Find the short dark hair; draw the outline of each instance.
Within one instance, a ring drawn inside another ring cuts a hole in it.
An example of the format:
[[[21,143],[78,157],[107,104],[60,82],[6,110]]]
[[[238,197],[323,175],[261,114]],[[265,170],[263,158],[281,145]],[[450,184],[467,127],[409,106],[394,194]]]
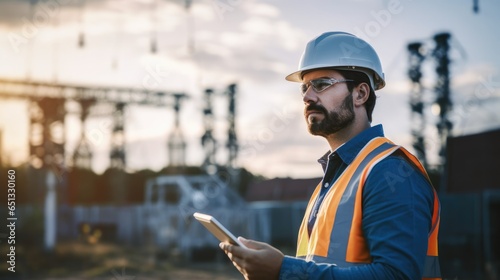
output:
[[[370,91],[368,99],[365,103],[365,107],[367,115],[369,122],[372,122],[372,113],[375,106],[376,100],[376,96],[374,91],[371,85],[370,80],[366,74],[362,72],[355,71],[343,70],[333,69],[340,73],[345,79],[354,80],[354,82],[346,82],[349,92],[353,93],[352,92],[355,87],[362,83],[366,83],[370,86]]]

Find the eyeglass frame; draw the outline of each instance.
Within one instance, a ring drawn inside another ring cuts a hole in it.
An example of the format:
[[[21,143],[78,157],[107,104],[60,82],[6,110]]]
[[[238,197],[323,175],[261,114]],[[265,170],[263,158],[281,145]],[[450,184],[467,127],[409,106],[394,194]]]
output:
[[[306,83],[302,83],[300,86],[300,91],[302,96],[306,96],[305,95],[310,87],[311,86],[316,93],[320,93],[324,91],[338,83],[347,82],[355,82],[355,80],[347,79],[338,79],[327,77],[323,77],[321,78],[313,79],[309,81]],[[332,82],[332,84],[320,90],[317,90],[313,83],[319,80],[326,80]],[[305,91],[304,92],[303,87],[306,85],[308,85]]]

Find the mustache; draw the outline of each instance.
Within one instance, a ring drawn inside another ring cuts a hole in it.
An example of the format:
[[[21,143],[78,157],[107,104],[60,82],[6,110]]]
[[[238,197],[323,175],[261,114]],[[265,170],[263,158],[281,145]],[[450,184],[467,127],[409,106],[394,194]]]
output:
[[[306,113],[310,111],[318,111],[324,113],[325,115],[328,114],[327,110],[323,106],[316,104],[309,104],[306,108],[305,106],[304,112]]]

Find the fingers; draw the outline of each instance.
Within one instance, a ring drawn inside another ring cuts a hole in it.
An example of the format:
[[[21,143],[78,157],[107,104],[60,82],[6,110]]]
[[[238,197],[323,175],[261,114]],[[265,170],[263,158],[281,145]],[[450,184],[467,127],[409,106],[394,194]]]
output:
[[[251,255],[259,254],[259,252],[264,252],[270,250],[276,250],[271,246],[265,243],[243,238],[242,236],[237,238],[248,248],[245,248],[225,242],[220,242],[219,246],[226,254],[230,254],[239,258],[242,259]]]
[[[221,249],[225,252],[228,257],[236,267],[240,270],[242,265],[243,264],[246,257],[248,257],[249,250],[243,248],[239,246],[231,244],[227,242],[221,242],[219,245]]]
[[[234,249],[232,248],[235,247],[235,246],[227,242],[221,242],[219,245],[219,246],[226,254],[231,253],[232,253]]]
[[[243,259],[238,257],[234,252],[237,251],[237,247],[239,247],[226,242],[221,242],[219,245],[220,247],[226,254],[231,261],[234,266],[244,275],[245,275],[245,271],[242,265],[243,263]]]
[[[241,237],[238,239],[249,248],[245,248],[225,242],[221,242],[219,246],[226,254],[233,264],[247,280],[250,279],[277,279],[279,274],[280,268],[284,257],[283,253],[270,245],[252,240],[248,240]]]
[[[236,245],[231,244],[227,242],[221,242],[219,245],[219,247],[227,253],[231,253],[232,254],[240,257],[246,254],[246,249]]]
[[[227,251],[228,249],[228,245],[230,245],[229,243],[225,242],[221,242],[220,241],[219,246],[222,250]]]
[[[266,243],[264,243],[248,239],[246,239],[240,236],[238,238],[243,244],[249,248],[257,250],[262,249],[264,249],[268,247]]]

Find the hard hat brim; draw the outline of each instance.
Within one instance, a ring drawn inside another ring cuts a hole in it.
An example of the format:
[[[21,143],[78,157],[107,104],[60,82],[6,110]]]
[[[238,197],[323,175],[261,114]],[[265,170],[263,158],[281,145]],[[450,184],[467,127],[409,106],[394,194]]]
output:
[[[374,74],[378,77],[376,82],[372,80],[371,75],[374,72],[370,69],[361,67],[345,66],[338,66],[334,67],[326,65],[312,65],[305,68],[294,72],[290,74],[285,77],[286,80],[292,82],[302,82],[304,73],[305,72],[313,70],[329,69],[334,70],[341,70],[354,71],[363,73],[367,74],[367,75],[370,80],[371,86],[373,90],[378,90],[382,89],[385,85],[385,80],[377,75],[376,73]]]
[[[335,70],[335,67],[330,66],[332,65],[324,64],[318,64],[314,65],[311,65],[300,70],[294,72],[286,76],[285,78],[287,81],[296,82],[301,82],[303,81],[302,77],[304,72],[311,70],[327,69],[331,69]]]

